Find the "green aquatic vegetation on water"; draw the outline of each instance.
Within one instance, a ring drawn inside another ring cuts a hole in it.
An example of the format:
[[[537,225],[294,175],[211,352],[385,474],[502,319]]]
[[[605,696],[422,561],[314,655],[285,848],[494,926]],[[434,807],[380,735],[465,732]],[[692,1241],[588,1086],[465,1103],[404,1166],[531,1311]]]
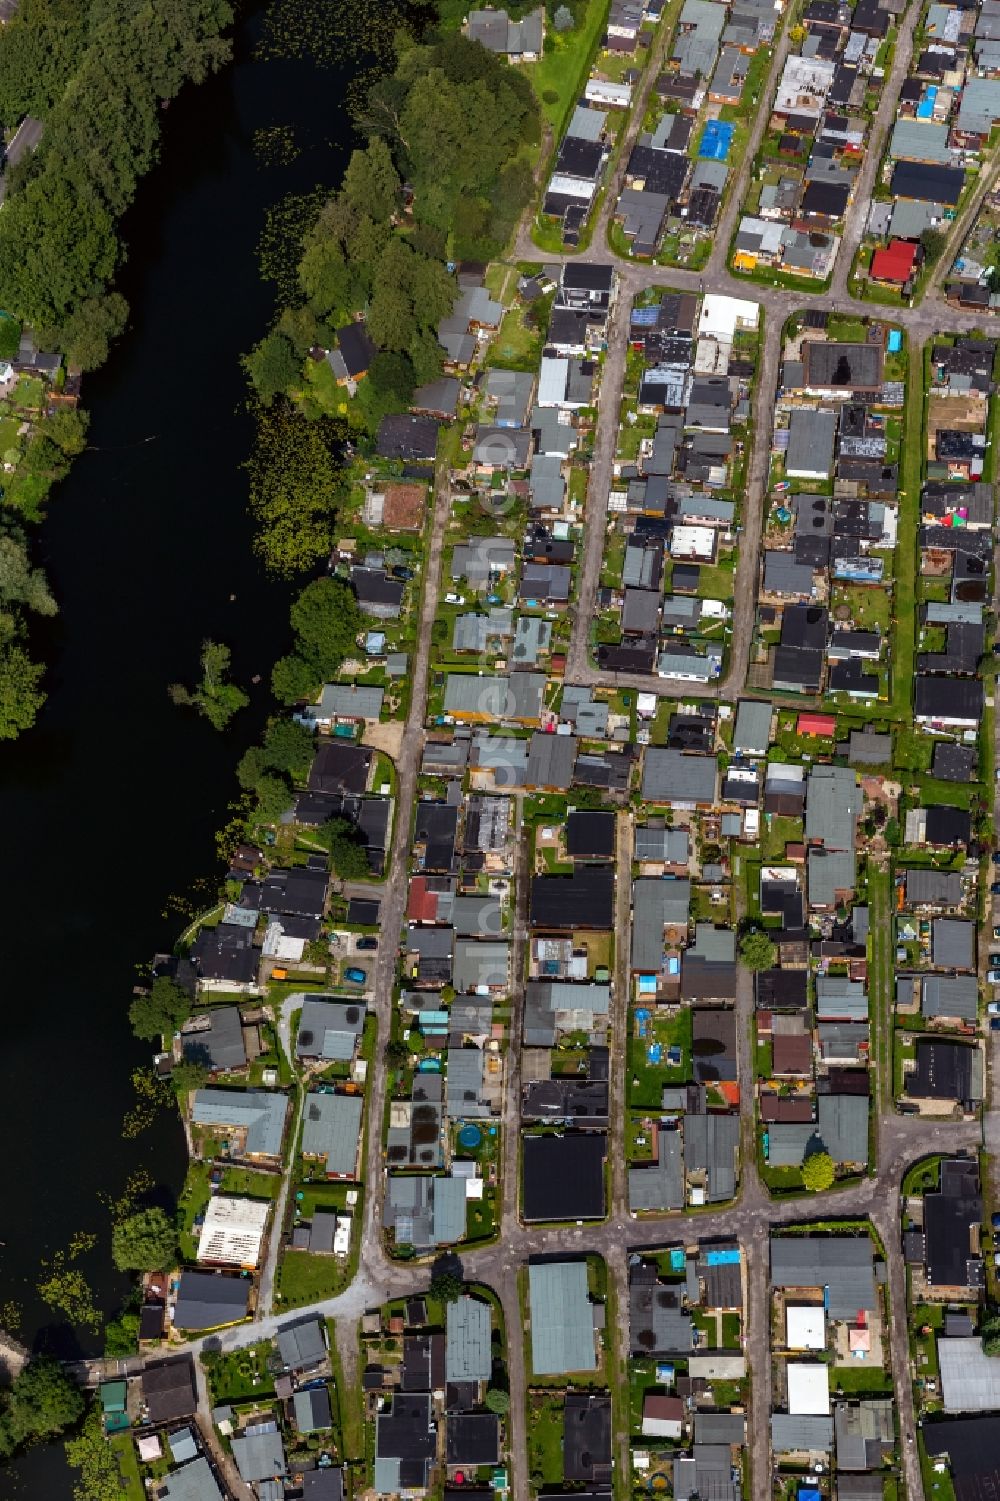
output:
[[[293,127],[279,124],[258,129],[253,134],[253,151],[261,167],[290,165],[301,153],[301,147],[296,143]]]
[[[266,13],[261,38],[256,51],[258,60],[310,57],[319,67],[335,67],[358,60],[373,53],[388,56],[392,52],[397,31],[413,22],[415,8],[403,0],[273,0]]]

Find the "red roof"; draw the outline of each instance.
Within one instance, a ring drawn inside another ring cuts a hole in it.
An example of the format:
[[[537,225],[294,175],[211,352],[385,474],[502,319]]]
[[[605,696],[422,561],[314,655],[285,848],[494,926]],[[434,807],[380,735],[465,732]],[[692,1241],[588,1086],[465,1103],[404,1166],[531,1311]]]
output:
[[[437,892],[428,890],[428,878],[421,876],[414,876],[410,883],[407,915],[410,920],[432,922],[436,921],[438,900]]]
[[[916,243],[895,239],[888,246],[877,250],[873,253],[870,270],[871,277],[875,280],[899,283],[905,283],[912,273],[918,248]]]
[[[798,716],[797,725],[797,734],[806,735],[833,737],[836,731],[836,717],[817,713],[803,713]]]

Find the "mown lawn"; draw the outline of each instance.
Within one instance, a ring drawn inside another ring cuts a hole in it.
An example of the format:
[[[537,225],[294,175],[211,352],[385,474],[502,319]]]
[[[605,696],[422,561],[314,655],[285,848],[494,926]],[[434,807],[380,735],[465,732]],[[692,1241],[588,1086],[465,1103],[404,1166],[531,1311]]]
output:
[[[647,1024],[646,1037],[635,1036],[633,1022],[628,1041],[627,1065],[629,1072],[627,1084],[629,1105],[635,1109],[659,1109],[664,1085],[682,1083],[691,1077],[692,1018],[690,1007],[683,1007],[675,1017],[662,1019],[651,1016]],[[648,1045],[654,1042],[661,1044],[663,1061],[655,1065],[648,1060]],[[680,1065],[668,1065],[665,1060],[671,1046],[680,1046],[682,1055]]]
[[[540,102],[543,115],[555,132],[561,133],[571,105],[583,90],[584,77],[609,9],[608,0],[590,0],[583,26],[561,34],[550,26],[546,27],[547,40],[551,36],[552,46],[538,62],[524,65],[523,70],[532,83]]]
[[[277,1285],[282,1307],[295,1307],[334,1296],[344,1289],[350,1274],[350,1259],[312,1254],[306,1251],[286,1250],[278,1266]]]
[[[530,1391],[527,1400],[529,1474],[534,1483],[561,1487],[563,1481],[564,1398],[561,1393]]]
[[[265,1173],[246,1168],[231,1166],[224,1169],[221,1186],[223,1192],[258,1199],[273,1200],[277,1198],[282,1180],[277,1173]]]
[[[123,1487],[121,1493],[122,1501],[144,1501],[146,1493],[140,1475],[137,1457],[131,1433],[124,1432],[109,1436],[108,1441],[116,1459]]]
[[[274,1395],[273,1375],[268,1368],[268,1359],[275,1352],[271,1341],[264,1340],[228,1354],[209,1353],[203,1360],[208,1374],[208,1382],[214,1404],[235,1402]]]
[[[854,1395],[871,1393],[878,1394],[893,1390],[892,1376],[882,1366],[855,1364],[849,1366],[837,1366],[830,1369],[830,1386],[832,1391],[841,1390],[846,1394]]]

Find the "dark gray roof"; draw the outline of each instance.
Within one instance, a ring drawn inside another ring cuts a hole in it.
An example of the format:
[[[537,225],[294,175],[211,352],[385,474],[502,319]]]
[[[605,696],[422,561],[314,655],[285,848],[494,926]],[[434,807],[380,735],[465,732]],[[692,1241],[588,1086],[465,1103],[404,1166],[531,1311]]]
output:
[[[827,1292],[827,1306],[830,1317],[835,1320],[853,1319],[859,1309],[873,1310],[876,1306],[873,1246],[868,1236],[771,1235],[771,1285],[782,1288],[824,1288]]]
[[[245,1317],[251,1284],[244,1278],[187,1269],[181,1273],[174,1316],[174,1322],[177,1328],[189,1331],[208,1330],[239,1321]]]
[[[646,750],[643,767],[642,796],[644,800],[655,803],[678,802],[714,803],[718,764],[713,756],[686,754],[678,750],[660,747],[651,747]]]
[[[277,1337],[278,1349],[285,1366],[294,1371],[305,1370],[322,1363],[327,1357],[327,1348],[322,1325],[317,1318],[309,1318],[286,1326],[278,1331]]]

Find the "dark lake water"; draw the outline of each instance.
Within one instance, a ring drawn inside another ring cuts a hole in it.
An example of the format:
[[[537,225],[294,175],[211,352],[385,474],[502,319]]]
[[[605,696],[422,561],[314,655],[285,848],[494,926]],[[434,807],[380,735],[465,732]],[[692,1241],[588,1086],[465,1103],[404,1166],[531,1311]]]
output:
[[[266,578],[252,554],[243,462],[252,438],[238,357],[262,334],[273,312],[274,290],[260,282],[255,248],[267,206],[285,194],[338,180],[352,140],[341,92],[352,70],[251,57],[261,18],[256,10],[239,25],[234,66],[175,102],[165,117],[161,165],[145,181],[125,226],[130,258],[120,281],[132,309],[131,325],[106,368],[84,385],[92,445],[54,496],[41,537],[43,560],[62,610],[49,638],[49,701],[34,731],[0,750],[0,910],[6,935],[3,1061],[6,1133],[0,1237],[0,1296],[22,1309],[21,1337],[34,1348],[95,1353],[101,1342],[68,1328],[36,1297],[39,1265],[81,1231],[97,1232],[99,1245],[81,1261],[103,1312],[113,1315],[127,1286],[110,1265],[110,1218],[98,1195],[120,1193],[131,1171],[144,1166],[169,1195],[183,1181],[184,1151],[179,1122],[166,1115],[136,1140],[122,1140],[122,1119],[134,1100],[129,1071],[149,1059],[149,1048],[132,1040],[126,1014],[137,966],[174,940],[184,920],[163,913],[168,898],[220,873],[213,840],[237,788],[232,768],[267,714],[269,666],[286,648],[289,587]],[[167,683],[196,679],[200,643],[206,635],[231,644],[236,678],[264,677],[251,704],[225,736],[167,700]],[[0,1475],[0,1496],[57,1501],[72,1496],[72,1478],[57,1447],[33,1452]],[[253,151],[254,130],[289,125],[303,151],[290,166],[264,167]]]

